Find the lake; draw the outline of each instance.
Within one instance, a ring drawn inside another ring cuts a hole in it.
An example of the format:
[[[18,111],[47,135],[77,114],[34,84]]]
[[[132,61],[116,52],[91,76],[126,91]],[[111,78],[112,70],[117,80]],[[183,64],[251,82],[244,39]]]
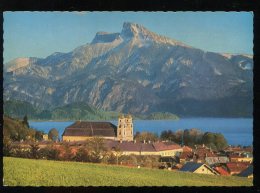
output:
[[[159,136],[162,130],[170,130],[175,131],[179,129],[187,129],[196,128],[202,131],[207,132],[207,131],[211,132],[215,132],[222,133],[225,137],[230,145],[252,145],[253,141],[253,118],[183,118],[177,121],[169,120],[134,120],[134,132],[141,131],[139,132],[146,131],[157,133]],[[73,123],[75,121],[59,122],[50,121],[46,122],[34,122],[30,121],[29,123],[31,127],[48,133],[51,128],[55,128],[59,131],[59,135],[61,136],[65,128]],[[111,123],[117,125],[117,120],[112,120]]]

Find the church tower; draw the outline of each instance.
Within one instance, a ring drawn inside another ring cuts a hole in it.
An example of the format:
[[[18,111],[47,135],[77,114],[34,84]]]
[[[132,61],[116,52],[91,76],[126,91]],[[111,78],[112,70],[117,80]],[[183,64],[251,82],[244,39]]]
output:
[[[118,119],[117,136],[117,140],[124,141],[133,141],[133,126],[132,117],[131,115],[123,116],[125,115],[120,115]]]

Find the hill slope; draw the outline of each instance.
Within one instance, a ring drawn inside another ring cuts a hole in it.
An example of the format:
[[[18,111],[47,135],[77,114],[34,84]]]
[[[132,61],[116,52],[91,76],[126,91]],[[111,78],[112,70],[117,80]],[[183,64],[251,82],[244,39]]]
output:
[[[99,110],[91,106],[81,102],[67,105],[61,107],[57,107],[51,110],[39,110],[29,103],[21,101],[13,100],[11,101],[5,101],[4,104],[4,114],[11,117],[20,118],[20,119],[27,115],[30,120],[81,120],[110,120],[117,119],[117,118],[119,114],[115,112],[112,112]]]
[[[252,179],[250,179],[239,177],[227,177],[177,172],[154,169],[136,168],[130,168],[97,164],[73,162],[50,161],[42,160],[35,160],[7,157],[3,158],[4,165],[3,172],[4,180],[3,184],[10,186],[86,186],[252,186]]]
[[[92,42],[79,47],[68,53],[55,53],[45,58],[24,58],[11,61],[4,67],[4,100],[11,100],[15,99],[28,102],[41,109],[48,109],[66,105],[77,102],[84,102],[102,110],[136,114],[149,114],[155,112],[168,112],[182,116],[194,116],[247,117],[252,116],[253,84],[253,60],[251,56],[241,54],[234,55],[209,52],[194,48],[172,39],[154,33],[142,26],[132,23],[124,23],[121,33],[114,33],[98,32]]]

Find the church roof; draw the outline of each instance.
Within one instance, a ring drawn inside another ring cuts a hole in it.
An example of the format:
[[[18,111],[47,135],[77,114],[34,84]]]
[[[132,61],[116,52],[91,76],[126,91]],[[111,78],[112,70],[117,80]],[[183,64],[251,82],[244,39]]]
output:
[[[64,132],[62,136],[97,136],[112,137],[116,137],[116,135],[117,127],[111,123],[109,122],[92,122],[78,121],[74,123],[66,128],[65,128]]]

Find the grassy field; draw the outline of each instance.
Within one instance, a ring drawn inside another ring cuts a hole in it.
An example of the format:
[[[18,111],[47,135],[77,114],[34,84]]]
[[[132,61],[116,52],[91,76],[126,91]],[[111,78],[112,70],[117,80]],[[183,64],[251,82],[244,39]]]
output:
[[[252,179],[250,179],[239,177],[232,177],[216,176],[169,171],[156,169],[136,168],[130,168],[119,166],[115,166],[87,163],[54,161],[40,160],[35,160],[18,158],[4,157],[3,160],[3,169],[4,185],[7,186],[252,186]]]

